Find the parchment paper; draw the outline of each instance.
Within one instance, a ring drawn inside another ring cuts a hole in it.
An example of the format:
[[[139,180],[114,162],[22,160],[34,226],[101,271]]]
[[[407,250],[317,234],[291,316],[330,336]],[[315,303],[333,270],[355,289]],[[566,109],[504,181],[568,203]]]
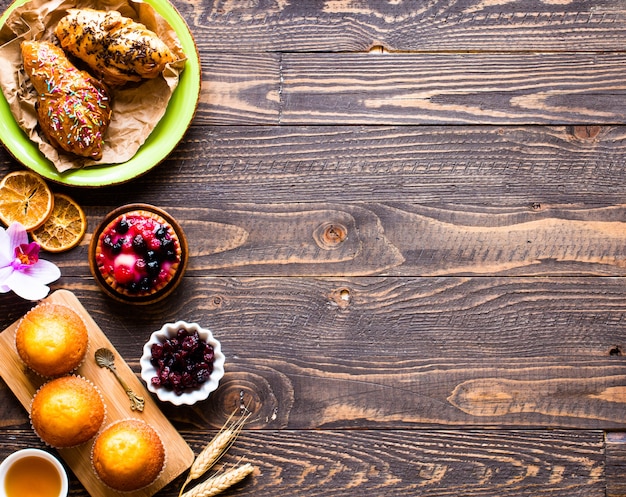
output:
[[[133,157],[165,113],[169,100],[178,83],[186,58],[179,40],[173,28],[149,5],[140,1],[128,0],[31,0],[13,11],[0,30],[0,86],[19,125],[38,146],[43,155],[49,159],[60,173],[69,169],[97,165],[123,163]],[[49,144],[40,130],[34,105],[37,97],[23,68],[20,44],[23,40],[43,40],[56,41],[54,29],[59,20],[66,15],[68,8],[88,8],[103,10],[117,10],[123,15],[143,24],[158,35],[179,59],[167,66],[162,75],[156,78],[110,90],[112,98],[112,120],[105,137],[102,159],[98,161],[72,156],[56,149]]]

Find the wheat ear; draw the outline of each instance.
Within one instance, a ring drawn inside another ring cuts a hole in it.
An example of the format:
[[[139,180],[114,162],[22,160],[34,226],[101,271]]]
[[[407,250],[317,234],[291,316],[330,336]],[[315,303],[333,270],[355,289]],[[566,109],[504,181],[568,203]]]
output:
[[[190,469],[186,480],[182,486],[179,495],[181,497],[188,483],[204,475],[228,450],[233,444],[251,413],[250,412],[245,415],[240,416],[237,420],[232,421],[235,413],[233,412],[226,421],[220,430],[195,459]]]
[[[254,466],[248,462],[244,464],[225,471],[204,481],[182,495],[182,497],[209,497],[214,496],[222,492],[241,481],[248,475],[254,471]]]

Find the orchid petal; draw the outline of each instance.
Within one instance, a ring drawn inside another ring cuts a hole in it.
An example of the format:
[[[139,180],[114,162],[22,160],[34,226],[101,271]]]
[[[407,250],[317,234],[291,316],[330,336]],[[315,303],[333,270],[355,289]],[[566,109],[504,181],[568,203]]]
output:
[[[14,249],[11,245],[11,241],[10,237],[5,230],[0,228],[0,267],[4,267],[10,264],[14,257]]]
[[[40,245],[36,242],[29,242],[29,235],[20,223],[12,223],[7,230],[0,228],[0,293],[5,293],[11,290],[21,297],[28,300],[39,300],[47,296],[50,290],[47,285],[60,277],[61,273],[59,269],[54,263],[39,259]]]
[[[5,280],[9,278],[13,271],[13,268],[10,266],[6,266],[8,267],[0,268],[0,293],[6,293],[10,291],[10,287],[5,284]]]
[[[13,271],[14,270],[12,266],[8,265],[8,266],[0,268],[0,284],[2,284],[5,279],[9,277],[9,276]]]
[[[61,273],[58,267],[50,261],[40,259],[37,263],[24,269],[22,273],[37,280],[43,284],[48,284],[60,278]]]
[[[12,291],[19,296],[27,300],[39,300],[47,296],[50,290],[50,288],[35,278],[15,270],[8,279],[4,283],[11,288]]]
[[[7,231],[11,241],[11,252],[13,253],[15,248],[23,244],[28,244],[28,234],[24,228],[20,223],[14,222],[9,227]]]

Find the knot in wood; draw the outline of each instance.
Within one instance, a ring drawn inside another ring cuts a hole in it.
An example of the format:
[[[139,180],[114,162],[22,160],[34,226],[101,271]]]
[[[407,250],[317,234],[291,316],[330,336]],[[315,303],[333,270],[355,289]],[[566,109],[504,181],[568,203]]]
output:
[[[351,291],[347,288],[344,287],[333,290],[329,296],[332,300],[339,308],[344,309],[350,305],[352,298]]]
[[[382,45],[378,44],[374,44],[369,50],[368,52],[371,54],[385,54],[390,52]]]
[[[347,238],[347,229],[344,225],[337,223],[325,223],[317,228],[314,234],[314,237],[318,245],[322,248],[329,250],[339,247]]]
[[[269,373],[269,377],[252,372],[240,371],[235,371],[226,374],[220,383],[220,387],[211,394],[213,399],[214,413],[206,413],[218,424],[223,424],[230,414],[237,412],[243,414],[250,414],[250,418],[247,424],[282,426],[286,425],[290,407],[293,397],[293,387],[287,378],[281,375],[273,375]],[[280,399],[276,396],[278,391]]]
[[[238,411],[242,413],[250,412],[255,414],[263,410],[262,401],[257,390],[253,384],[246,381],[239,383],[232,381],[224,382],[220,387],[220,404],[225,409],[221,415],[226,416],[234,411]]]
[[[601,126],[594,125],[590,126],[589,125],[585,126],[574,126],[572,133],[576,138],[580,140],[587,141],[594,140],[599,135],[601,130]]]

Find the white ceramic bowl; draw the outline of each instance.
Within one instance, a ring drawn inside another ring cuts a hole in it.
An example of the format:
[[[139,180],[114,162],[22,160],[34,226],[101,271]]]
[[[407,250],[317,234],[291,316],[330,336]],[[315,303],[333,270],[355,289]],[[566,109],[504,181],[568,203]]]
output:
[[[0,497],[6,497],[5,483],[5,479],[10,468],[17,462],[25,458],[32,457],[40,458],[51,463],[54,468],[57,472],[59,476],[61,484],[59,493],[54,495],[54,497],[66,497],[68,494],[68,477],[65,469],[58,459],[48,452],[43,450],[32,448],[19,450],[9,455],[0,465]],[[32,478],[37,479],[37,475],[33,475]]]
[[[188,323],[184,321],[178,321],[174,323],[167,323],[159,330],[154,332],[144,346],[142,356],[140,360],[142,378],[146,384],[149,391],[155,394],[162,401],[166,401],[176,405],[190,405],[208,398],[210,393],[216,390],[220,381],[224,374],[225,357],[221,350],[220,342],[214,338],[211,331],[200,326],[196,323]],[[190,331],[197,331],[200,338],[214,347],[214,355],[213,370],[208,380],[196,388],[187,390],[180,395],[168,388],[153,385],[151,380],[157,373],[156,369],[151,362],[152,355],[151,350],[152,345],[156,343],[162,343],[169,338],[175,337],[180,328]]]

